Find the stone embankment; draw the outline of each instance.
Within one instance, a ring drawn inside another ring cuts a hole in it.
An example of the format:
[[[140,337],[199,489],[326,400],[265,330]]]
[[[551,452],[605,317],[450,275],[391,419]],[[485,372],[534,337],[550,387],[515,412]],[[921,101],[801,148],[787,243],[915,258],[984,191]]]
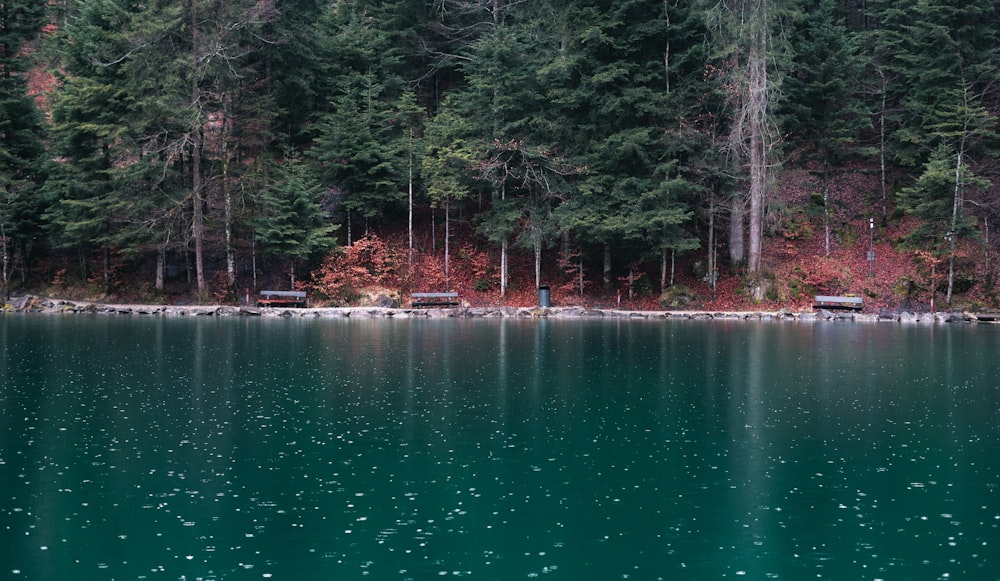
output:
[[[221,305],[207,306],[144,305],[140,304],[112,304],[47,298],[28,295],[14,298],[4,307],[4,311],[58,314],[84,313],[107,315],[188,316],[245,316],[307,318],[518,318],[621,319],[753,320],[886,322],[915,323],[986,322],[1000,322],[1000,314],[961,312],[944,312],[928,313],[884,311],[879,314],[819,309],[815,311],[744,311],[736,312],[714,311],[634,311],[608,308],[562,307],[474,307],[421,309],[380,307],[266,308]]]

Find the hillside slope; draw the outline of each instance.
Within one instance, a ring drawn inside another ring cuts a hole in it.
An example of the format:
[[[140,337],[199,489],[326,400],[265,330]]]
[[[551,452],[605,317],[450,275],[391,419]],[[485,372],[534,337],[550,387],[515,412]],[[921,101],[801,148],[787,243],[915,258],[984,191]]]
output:
[[[725,264],[725,231],[718,226],[720,273],[715,287],[694,275],[706,261],[705,247],[676,258],[673,285],[661,300],[659,263],[639,263],[630,282],[626,266],[615,265],[615,279],[606,287],[598,264],[584,262],[585,290],[580,295],[578,274],[561,269],[557,245],[544,250],[541,282],[550,288],[552,304],[630,308],[642,310],[672,309],[729,310],[776,309],[809,310],[814,294],[855,295],[865,298],[865,311],[945,309],[947,262],[937,265],[934,271],[937,288],[932,306],[930,265],[901,243],[916,221],[902,217],[883,216],[877,178],[870,169],[861,167],[836,174],[829,183],[830,241],[827,254],[820,180],[815,173],[803,169],[783,171],[778,177],[767,211],[768,232],[762,251],[766,273],[751,285],[742,270]],[[529,306],[537,303],[533,256],[525,248],[513,247],[510,256],[511,285],[505,298],[499,295],[499,249],[476,236],[470,224],[458,217],[453,221],[449,277],[445,280],[444,249],[439,215],[436,224],[426,208],[415,223],[415,250],[412,268],[401,267],[394,283],[359,290],[350,301],[318,294],[311,273],[299,278],[298,285],[314,291],[312,304],[361,304],[380,294],[389,294],[405,304],[407,292],[455,290],[472,306]],[[198,301],[184,275],[175,276],[164,292],[152,291],[153,264],[118,264],[111,294],[101,292],[99,281],[74,282],[76,255],[56,255],[35,270],[35,283],[14,292],[106,302],[188,304]],[[965,240],[956,253],[955,293],[950,308],[995,308],[1000,305],[989,287],[987,246],[981,241]],[[405,219],[375,225],[370,232],[388,245],[397,265],[407,263],[407,237]],[[227,303],[246,301],[252,294],[253,280],[246,271],[239,278],[235,297],[222,290],[221,260],[215,262],[213,301]],[[286,288],[289,283],[285,272],[264,272],[256,280],[258,288]],[[873,250],[875,260],[869,265],[868,253]]]
[[[908,217],[892,217],[891,200],[887,201],[888,216],[883,215],[878,179],[870,169],[858,168],[841,172],[829,181],[829,253],[827,247],[819,177],[808,170],[786,170],[780,177],[769,206],[768,221],[769,234],[764,243],[765,276],[751,286],[741,270],[723,264],[715,288],[693,274],[706,259],[705,248],[677,258],[673,285],[661,302],[659,264],[643,263],[631,280],[618,264],[618,278],[605,288],[597,264],[585,265],[586,290],[580,295],[577,275],[559,267],[559,248],[548,248],[543,255],[542,283],[550,287],[553,305],[620,306],[633,309],[675,308],[717,310],[777,309],[810,310],[815,294],[852,295],[864,297],[866,311],[910,309],[925,310],[950,308],[945,303],[947,263],[941,263],[933,270],[938,289],[932,305],[930,265],[901,243],[916,221]],[[431,245],[428,222],[419,223],[416,259],[404,290],[456,290],[473,305],[530,305],[536,302],[533,257],[524,249],[515,249],[512,258],[512,288],[504,299],[500,297],[497,282],[499,250],[474,236],[467,225],[458,222],[452,248],[450,281],[444,282],[443,244]],[[991,308],[996,306],[996,297],[987,290],[988,259],[985,244],[964,240],[956,254],[955,292],[951,307]],[[381,234],[401,255],[405,255],[406,235],[396,224]],[[751,287],[760,287],[759,300],[755,300]]]

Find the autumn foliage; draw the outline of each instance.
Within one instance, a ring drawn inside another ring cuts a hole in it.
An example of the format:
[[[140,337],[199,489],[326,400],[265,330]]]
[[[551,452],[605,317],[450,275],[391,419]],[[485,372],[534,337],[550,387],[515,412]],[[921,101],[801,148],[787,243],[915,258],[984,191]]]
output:
[[[363,289],[380,288],[398,288],[402,285],[406,260],[405,255],[374,234],[370,234],[328,256],[313,274],[312,290],[336,302],[347,303],[355,300]]]

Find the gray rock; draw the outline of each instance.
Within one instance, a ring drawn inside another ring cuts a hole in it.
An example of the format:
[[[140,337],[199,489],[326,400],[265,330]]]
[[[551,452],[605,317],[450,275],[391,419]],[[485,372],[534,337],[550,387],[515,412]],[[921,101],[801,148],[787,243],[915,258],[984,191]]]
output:
[[[373,302],[374,307],[387,308],[396,308],[400,307],[399,302],[388,296],[384,295],[378,295]]]

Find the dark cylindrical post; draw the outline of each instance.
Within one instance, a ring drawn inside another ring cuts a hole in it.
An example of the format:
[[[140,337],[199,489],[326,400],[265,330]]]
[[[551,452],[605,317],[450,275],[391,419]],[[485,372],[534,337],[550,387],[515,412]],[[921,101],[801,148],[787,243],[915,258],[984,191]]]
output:
[[[547,308],[551,306],[550,297],[550,287],[546,285],[542,285],[538,287],[538,301],[539,307]]]

